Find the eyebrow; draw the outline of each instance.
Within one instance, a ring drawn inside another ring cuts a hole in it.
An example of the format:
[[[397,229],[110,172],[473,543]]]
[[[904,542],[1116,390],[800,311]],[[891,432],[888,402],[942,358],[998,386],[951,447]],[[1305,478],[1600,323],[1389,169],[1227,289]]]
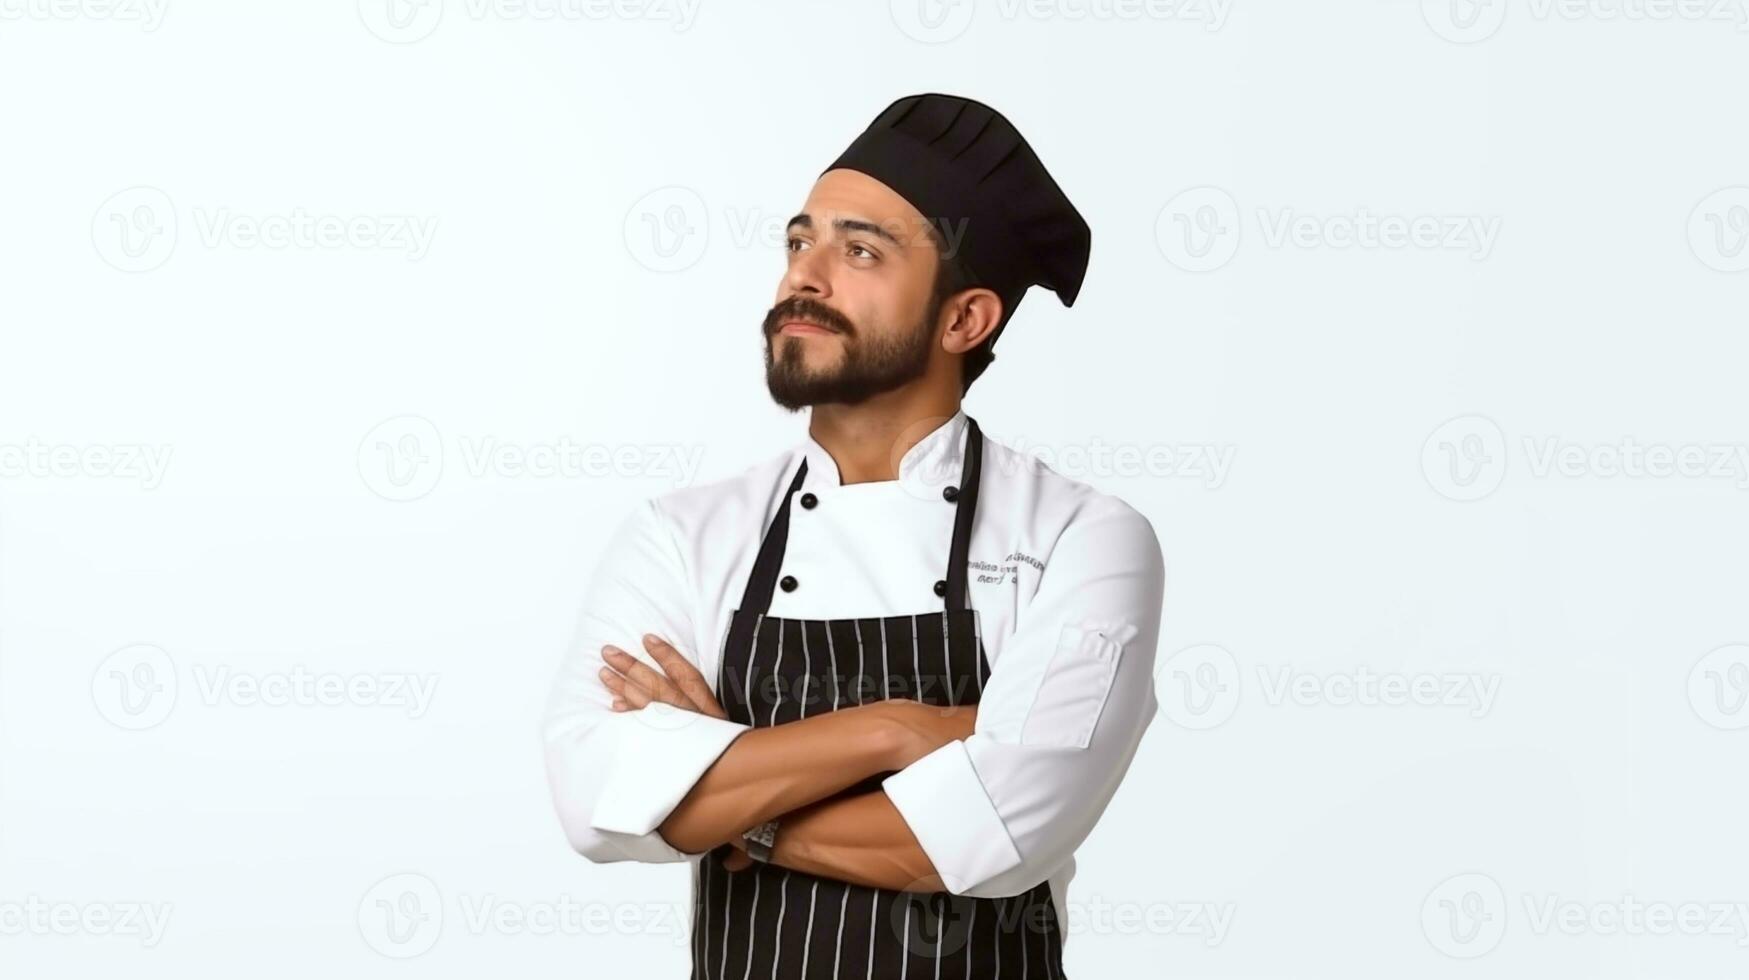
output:
[[[875,223],[857,219],[839,218],[832,222],[834,228],[841,233],[860,231],[872,234],[888,242],[896,248],[905,248],[904,244],[891,234]],[[791,218],[786,225],[786,231],[798,227],[811,230],[814,226],[811,216],[805,212]]]

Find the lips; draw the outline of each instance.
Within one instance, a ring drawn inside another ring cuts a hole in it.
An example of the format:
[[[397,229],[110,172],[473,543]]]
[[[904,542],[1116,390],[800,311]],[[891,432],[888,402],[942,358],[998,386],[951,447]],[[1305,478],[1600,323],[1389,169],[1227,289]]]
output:
[[[799,320],[789,320],[780,325],[779,332],[792,335],[827,335],[837,332],[828,328],[809,321]]]

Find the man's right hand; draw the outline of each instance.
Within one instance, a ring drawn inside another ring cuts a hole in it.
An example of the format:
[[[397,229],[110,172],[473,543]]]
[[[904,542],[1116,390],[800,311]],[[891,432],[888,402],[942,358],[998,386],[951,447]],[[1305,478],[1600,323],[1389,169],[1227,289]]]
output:
[[[604,667],[600,678],[614,695],[613,711],[637,710],[656,700],[721,719],[727,717],[703,676],[681,653],[660,637],[650,634],[642,639],[657,667],[649,667],[612,644],[603,648]],[[888,719],[894,732],[891,770],[901,769],[950,742],[970,737],[975,727],[977,706],[943,707],[905,699],[888,699],[845,710],[871,711]]]

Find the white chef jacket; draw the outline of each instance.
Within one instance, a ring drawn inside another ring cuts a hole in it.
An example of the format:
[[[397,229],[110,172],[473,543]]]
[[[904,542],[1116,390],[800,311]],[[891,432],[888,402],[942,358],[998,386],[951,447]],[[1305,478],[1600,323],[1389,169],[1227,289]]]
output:
[[[662,705],[616,714],[599,675],[602,645],[611,643],[649,662],[640,639],[646,631],[665,637],[715,685],[731,614],[741,600],[761,539],[803,459],[809,463],[803,489],[819,501],[811,508],[792,507],[782,573],[797,579],[794,591],[775,591],[768,615],[796,619],[866,618],[938,612],[956,508],[941,493],[960,475],[967,423],[962,410],[904,453],[897,480],[843,485],[831,455],[813,439],[734,478],[677,490],[643,503],[618,527],[583,597],[580,626],[554,684],[543,726],[548,772],[560,819],[574,849],[595,862],[698,860],[669,846],[655,830],[745,726]],[[882,786],[951,892],[981,898],[1016,896],[1048,878],[1060,917],[1065,915],[1074,854],[1111,799],[1157,709],[1152,676],[1165,581],[1160,548],[1150,523],[1130,506],[986,437],[967,582],[990,669],[972,737],[950,743],[888,778]]]

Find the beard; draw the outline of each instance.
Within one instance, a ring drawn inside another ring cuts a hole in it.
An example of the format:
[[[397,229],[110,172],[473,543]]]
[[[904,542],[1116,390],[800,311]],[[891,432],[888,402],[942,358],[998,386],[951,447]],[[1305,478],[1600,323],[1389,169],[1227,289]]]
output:
[[[766,384],[775,403],[791,411],[818,404],[856,405],[872,397],[896,389],[925,375],[933,343],[933,326],[943,302],[932,300],[920,321],[907,331],[865,342],[854,324],[831,308],[805,297],[792,297],[777,304],[766,316],[762,328],[765,339]],[[842,338],[843,357],[836,366],[820,370],[807,365],[801,340],[784,343],[781,357],[774,354],[779,324],[792,319],[802,319],[827,328]]]

